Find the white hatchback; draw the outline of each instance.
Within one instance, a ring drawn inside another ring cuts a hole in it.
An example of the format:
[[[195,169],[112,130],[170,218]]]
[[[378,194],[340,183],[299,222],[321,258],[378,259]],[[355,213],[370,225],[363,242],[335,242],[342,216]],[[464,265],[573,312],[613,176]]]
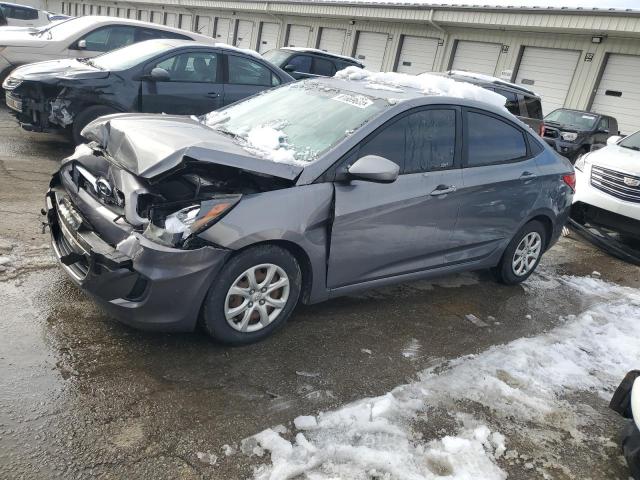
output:
[[[617,230],[624,236],[640,238],[640,131],[626,137],[613,136],[608,139],[605,147],[582,156],[575,162],[576,178],[576,190],[573,202],[572,216],[581,220],[587,220]]]
[[[151,39],[164,38],[191,40],[208,43],[215,43],[211,37],[175,28],[134,20],[103,16],[86,16],[65,20],[37,30],[0,30],[0,82],[17,66],[35,62],[66,58],[81,58],[92,57],[131,44]]]

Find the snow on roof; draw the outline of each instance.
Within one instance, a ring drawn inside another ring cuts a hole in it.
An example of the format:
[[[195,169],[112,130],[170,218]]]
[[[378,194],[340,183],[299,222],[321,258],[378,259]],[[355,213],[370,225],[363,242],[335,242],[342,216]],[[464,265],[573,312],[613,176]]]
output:
[[[349,56],[337,54],[310,47],[282,47],[283,50],[288,50],[292,51],[305,52],[317,53],[331,56],[344,59],[353,62],[357,62],[359,65],[363,63],[358,60]]]
[[[397,92],[403,92],[405,88],[417,90],[426,95],[437,95],[461,98],[483,102],[505,110],[505,97],[470,83],[458,81],[442,76],[424,73],[419,75],[413,75],[391,72],[373,72],[355,67],[348,67],[336,73],[335,78],[344,80],[366,82],[365,88],[369,88],[373,90],[387,90]]]
[[[458,76],[462,76],[475,79],[486,82],[500,84],[509,86],[528,92],[535,95],[535,92],[521,85],[506,81],[500,78],[488,75],[472,72],[461,70],[450,70],[447,74]]]

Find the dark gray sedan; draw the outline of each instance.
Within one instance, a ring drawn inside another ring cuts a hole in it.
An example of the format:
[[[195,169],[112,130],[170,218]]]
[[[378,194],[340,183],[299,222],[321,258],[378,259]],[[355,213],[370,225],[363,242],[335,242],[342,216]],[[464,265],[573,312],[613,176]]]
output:
[[[121,112],[135,112],[201,115],[259,92],[294,80],[289,74],[263,59],[259,55],[222,44],[206,44],[169,38],[141,42],[91,58],[55,60],[30,64],[15,69],[3,83],[7,105],[14,113],[24,128],[31,131],[46,132],[67,130],[77,144],[82,142],[80,133],[87,124],[100,116]]]
[[[572,203],[574,176],[570,162],[556,155],[545,142],[503,108],[465,98],[425,94],[414,88],[338,79],[319,79],[287,84],[201,118],[127,114],[104,117],[90,124],[82,134],[94,142],[79,147],[54,176],[47,197],[47,216],[55,252],[68,275],[122,321],[140,328],[191,331],[199,321],[214,338],[227,343],[248,343],[266,337],[285,322],[298,302],[309,304],[368,288],[470,270],[493,269],[498,279],[507,285],[522,282],[534,271],[543,253],[558,239]]]

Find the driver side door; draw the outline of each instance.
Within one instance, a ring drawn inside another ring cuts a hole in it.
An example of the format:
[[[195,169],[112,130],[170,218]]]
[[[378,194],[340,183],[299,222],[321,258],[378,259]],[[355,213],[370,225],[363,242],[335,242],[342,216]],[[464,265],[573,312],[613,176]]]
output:
[[[140,111],[146,113],[163,113],[185,115],[201,115],[221,107],[224,96],[224,85],[222,81],[222,72],[221,55],[218,51],[199,49],[191,51],[182,52],[150,62],[145,68],[146,75],[142,79],[141,92]],[[150,77],[150,72],[155,68],[160,68],[166,71],[170,77],[166,80],[155,80]]]
[[[368,137],[338,168],[337,174],[340,179],[349,164],[366,155],[378,155],[397,163],[401,173],[394,183],[383,184],[357,180],[335,181],[335,208],[331,237],[327,283],[330,289],[436,268],[443,264],[445,251],[450,247],[459,205],[456,189],[461,185],[462,175],[459,167],[461,152],[461,113],[458,107],[440,106],[413,110],[389,122]]]

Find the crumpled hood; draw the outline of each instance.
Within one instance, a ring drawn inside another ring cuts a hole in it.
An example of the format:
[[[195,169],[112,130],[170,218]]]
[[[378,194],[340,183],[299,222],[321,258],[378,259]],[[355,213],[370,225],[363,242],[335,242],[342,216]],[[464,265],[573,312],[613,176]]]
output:
[[[602,167],[621,171],[640,176],[640,152],[615,145],[609,145],[605,147],[590,153],[587,158],[588,162]]]
[[[82,131],[82,135],[89,140],[97,142],[113,161],[135,175],[147,179],[152,179],[179,166],[187,159],[239,168],[251,172],[263,174],[294,181],[302,171],[304,167],[266,160],[251,154],[233,139],[217,132],[190,117],[182,116],[147,114],[116,114],[102,117],[92,122]]]
[[[109,75],[109,71],[104,71],[97,69],[75,59],[61,59],[32,63],[19,67],[12,72],[11,77],[29,81],[44,81],[52,79],[78,79],[105,78]]]

